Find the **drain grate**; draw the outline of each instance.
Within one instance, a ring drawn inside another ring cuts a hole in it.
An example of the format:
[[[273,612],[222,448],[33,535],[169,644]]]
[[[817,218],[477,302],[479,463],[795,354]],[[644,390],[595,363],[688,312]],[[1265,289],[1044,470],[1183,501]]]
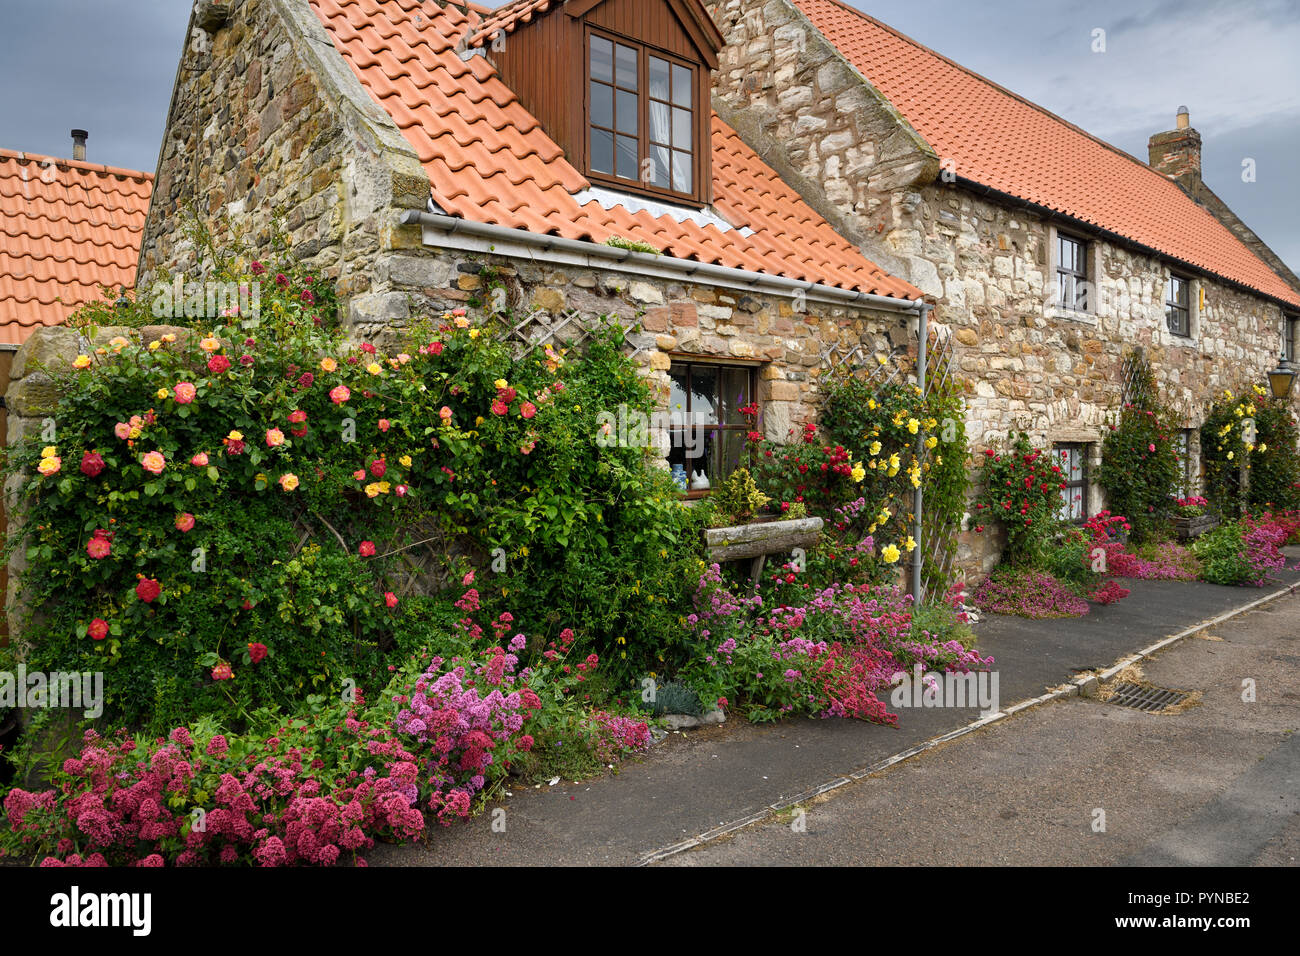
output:
[[[1107,700],[1108,703],[1124,706],[1148,712],[1156,712],[1185,701],[1189,697],[1189,693],[1163,688],[1146,686],[1125,682],[1117,685]]]

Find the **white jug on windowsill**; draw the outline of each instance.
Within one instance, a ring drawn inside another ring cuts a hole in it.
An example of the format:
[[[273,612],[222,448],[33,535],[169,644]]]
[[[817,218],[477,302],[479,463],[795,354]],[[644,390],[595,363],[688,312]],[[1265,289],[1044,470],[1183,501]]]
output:
[[[702,471],[698,472],[692,472],[689,487],[692,490],[706,490],[711,488],[711,484],[707,476]]]

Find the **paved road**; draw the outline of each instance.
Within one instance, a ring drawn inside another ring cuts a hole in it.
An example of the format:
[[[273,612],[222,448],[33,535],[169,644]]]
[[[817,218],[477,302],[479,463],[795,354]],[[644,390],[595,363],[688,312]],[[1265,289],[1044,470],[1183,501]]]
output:
[[[1143,663],[1145,677],[1156,685],[1202,692],[1201,703],[1176,714],[1149,714],[1098,701],[1070,698],[1026,712],[831,793],[806,808],[801,821],[787,814],[663,863],[680,866],[729,865],[1296,865],[1300,857],[1300,659],[1300,594],[1240,617],[1211,632],[1220,639],[1192,638]],[[1256,701],[1243,701],[1243,680],[1254,680]],[[1094,828],[1104,810],[1104,833]]]
[[[798,795],[837,776],[870,765],[932,737],[962,727],[978,714],[974,709],[914,709],[902,711],[897,729],[855,721],[803,719],[760,727],[739,723],[672,736],[643,760],[624,764],[618,773],[593,780],[534,789],[516,788],[512,797],[492,807],[505,809],[505,830],[493,829],[492,813],[434,833],[426,846],[377,847],[369,863],[394,866],[499,864],[506,865],[629,864],[647,854]],[[1136,581],[1131,598],[1074,620],[1037,622],[996,616],[979,625],[980,648],[997,659],[1002,704],[1033,697],[1068,679],[1073,671],[1101,667],[1174,633],[1262,596],[1260,591],[1194,583]],[[1300,573],[1293,569],[1282,575],[1285,585],[1300,581]]]

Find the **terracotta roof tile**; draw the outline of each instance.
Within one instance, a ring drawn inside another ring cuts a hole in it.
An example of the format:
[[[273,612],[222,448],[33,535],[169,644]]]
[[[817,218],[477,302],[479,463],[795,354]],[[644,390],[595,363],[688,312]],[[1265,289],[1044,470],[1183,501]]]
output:
[[[19,344],[38,326],[58,324],[83,303],[100,299],[102,286],[134,286],[139,249],[154,177],[145,173],[0,149],[0,343]]]
[[[534,17],[543,15],[553,7],[562,7],[567,0],[514,0],[498,7],[485,17],[472,31],[469,41],[470,45],[478,45],[490,39],[496,32],[510,33],[520,26],[531,22]]]
[[[954,161],[957,175],[1102,228],[1176,259],[1298,306],[1300,294],[1283,280],[1209,212],[1190,198],[1176,183],[1144,163],[837,0],[794,0],[812,22],[886,98],[890,100],[942,159]]]
[[[449,214],[475,221],[601,243],[615,235],[647,242],[668,255],[894,297],[917,298],[922,294],[904,280],[889,275],[838,234],[789,187],[716,115],[712,118],[714,207],[734,226],[753,229],[752,236],[643,211],[633,214],[621,205],[607,210],[594,200],[580,206],[574,195],[590,185],[481,55],[462,62],[455,50],[462,38],[502,12],[424,5],[415,0],[310,0],[312,7],[357,77],[403,132],[429,175],[433,200]],[[510,6],[517,13],[530,4],[516,3]]]

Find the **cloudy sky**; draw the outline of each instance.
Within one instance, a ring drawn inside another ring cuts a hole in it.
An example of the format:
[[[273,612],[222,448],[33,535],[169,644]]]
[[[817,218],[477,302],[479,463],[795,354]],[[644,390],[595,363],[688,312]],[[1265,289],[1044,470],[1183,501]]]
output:
[[[1027,0],[971,3],[966,0],[851,0],[882,21],[1144,160],[1148,135],[1171,128],[1177,107],[1185,104],[1203,138],[1204,176],[1212,188],[1294,268],[1300,270],[1300,8],[1298,0]],[[89,129],[89,159],[117,166],[153,171],[190,5],[188,0],[51,0],[19,6],[18,0],[0,0],[0,147],[58,156],[70,155],[70,128]],[[1254,159],[1256,181],[1242,181],[1242,162]],[[1095,30],[1105,30],[1105,52],[1093,52]]]

